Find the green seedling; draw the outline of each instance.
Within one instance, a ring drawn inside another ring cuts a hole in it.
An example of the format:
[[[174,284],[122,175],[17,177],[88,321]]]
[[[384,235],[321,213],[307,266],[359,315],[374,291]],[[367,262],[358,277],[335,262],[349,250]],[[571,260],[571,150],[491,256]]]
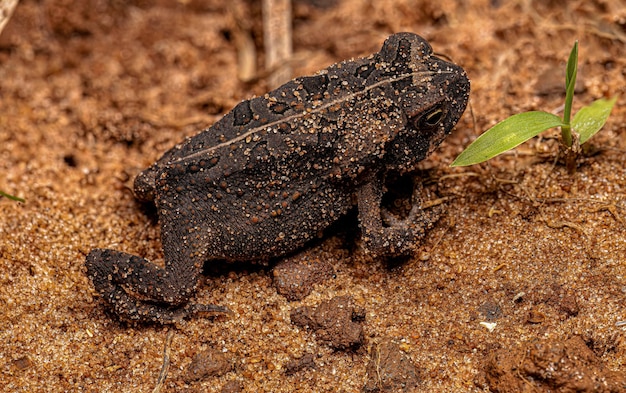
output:
[[[5,197],[12,200],[24,203],[26,201],[22,198],[17,197],[6,193],[0,190],[0,198],[3,197]]]
[[[592,104],[581,108],[571,120],[571,112],[577,73],[578,51],[578,41],[576,41],[568,58],[566,73],[566,95],[563,116],[562,118],[554,114],[541,111],[532,111],[514,115],[497,124],[481,135],[455,159],[451,166],[466,166],[483,162],[517,146],[526,141],[551,128],[561,127],[562,142],[567,149],[565,154],[568,168],[571,173],[575,167],[575,160],[581,145],[598,132],[604,126],[618,97],[596,100]]]

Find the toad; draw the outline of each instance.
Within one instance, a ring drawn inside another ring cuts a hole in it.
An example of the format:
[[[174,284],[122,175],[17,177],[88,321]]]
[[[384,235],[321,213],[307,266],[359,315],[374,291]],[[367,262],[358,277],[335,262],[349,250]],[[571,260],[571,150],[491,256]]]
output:
[[[405,254],[413,249],[437,218],[414,203],[405,219],[386,219],[381,203],[387,174],[408,172],[431,153],[451,131],[465,109],[471,84],[462,68],[433,55],[431,46],[423,38],[411,33],[400,33],[389,36],[379,52],[367,57],[334,64],[313,76],[299,77],[262,96],[243,101],[212,126],[169,150],[156,162],[137,176],[134,183],[134,192],[139,199],[153,201],[158,211],[165,265],[161,267],[141,257],[110,249],[94,249],[86,257],[87,273],[97,290],[118,315],[125,319],[148,322],[171,323],[198,312],[224,312],[224,307],[191,303],[204,264],[213,261],[266,260],[296,251],[356,205],[363,247],[375,256]]]

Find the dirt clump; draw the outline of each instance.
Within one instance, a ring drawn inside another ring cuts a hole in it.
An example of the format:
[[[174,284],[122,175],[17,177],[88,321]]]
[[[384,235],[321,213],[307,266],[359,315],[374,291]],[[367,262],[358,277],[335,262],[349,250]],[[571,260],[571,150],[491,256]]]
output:
[[[353,299],[349,296],[338,296],[328,301],[324,301],[316,308],[305,306],[294,309],[290,316],[293,324],[303,327],[308,327],[316,332],[318,340],[327,343],[332,347],[339,350],[354,349],[358,348],[363,344],[364,338],[363,327],[361,322],[364,318],[364,311],[357,309],[353,304]]]
[[[566,393],[575,392],[616,393],[626,391],[626,375],[606,369],[599,358],[586,345],[580,336],[575,336],[563,341],[543,339],[526,343],[517,349],[504,348],[489,355],[486,362],[486,376],[489,387],[492,391],[500,393],[517,392],[551,392]]]
[[[273,282],[278,293],[284,296],[291,301],[300,300],[310,294],[313,289],[315,284],[319,284],[331,278],[334,273],[332,265],[325,259],[320,255],[313,255],[299,254],[291,258],[288,258],[279,262],[273,269]]]
[[[306,369],[314,368],[315,366],[314,359],[314,355],[310,353],[307,353],[302,356],[298,358],[291,359],[290,361],[285,364],[285,372],[287,375],[291,375],[299,371]]]
[[[232,369],[232,363],[229,356],[213,348],[208,349],[198,353],[193,357],[192,361],[188,367],[185,379],[188,382],[206,379],[210,377],[223,375]]]
[[[401,350],[399,345],[391,340],[386,339],[382,343],[372,345],[371,352],[371,359],[367,367],[367,380],[362,392],[411,392],[419,385],[419,370],[407,355]]]

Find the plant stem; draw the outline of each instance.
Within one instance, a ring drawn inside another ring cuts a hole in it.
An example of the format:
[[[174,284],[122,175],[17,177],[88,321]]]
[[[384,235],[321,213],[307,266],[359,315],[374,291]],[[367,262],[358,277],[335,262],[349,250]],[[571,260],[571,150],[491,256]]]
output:
[[[569,125],[563,125],[562,127],[561,125],[561,130],[562,140],[564,144],[568,148],[572,146],[573,140],[572,141],[571,126]]]

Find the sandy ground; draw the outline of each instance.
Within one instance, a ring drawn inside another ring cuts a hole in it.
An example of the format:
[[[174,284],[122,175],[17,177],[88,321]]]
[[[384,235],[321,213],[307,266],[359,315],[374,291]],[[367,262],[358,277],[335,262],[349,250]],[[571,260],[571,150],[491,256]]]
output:
[[[392,32],[413,31],[427,38],[435,49],[466,69],[472,81],[471,107],[441,148],[421,165],[436,195],[447,198],[443,217],[429,233],[417,256],[400,264],[364,258],[341,230],[304,252],[332,263],[334,274],[301,301],[289,301],[273,287],[271,267],[229,267],[207,275],[196,297],[199,302],[226,305],[234,314],[213,319],[194,318],[175,327],[126,324],[109,313],[85,274],[84,255],[96,246],[114,248],[159,261],[162,256],[154,212],[134,200],[130,187],[134,176],[177,142],[214,122],[239,101],[268,91],[263,66],[252,82],[238,80],[238,35],[252,37],[263,65],[261,8],[255,1],[21,1],[0,39],[0,189],[25,198],[25,204],[0,199],[0,391],[91,391],[150,392],[156,385],[168,332],[173,331],[169,372],[162,392],[322,392],[395,391],[366,370],[382,342],[394,341],[403,360],[416,369],[419,381],[403,391],[446,392],[567,391],[578,377],[589,382],[578,391],[626,391],[626,329],[615,323],[626,320],[626,109],[626,3],[622,1],[486,1],[294,1],[294,76],[309,74],[340,60],[375,52]],[[605,129],[590,141],[596,153],[581,159],[573,176],[558,162],[558,133],[553,130],[486,164],[452,170],[448,165],[482,130],[515,113],[528,110],[558,110],[563,101],[564,64],[575,39],[580,40],[580,70],[575,109],[600,97],[620,96]],[[337,350],[319,338],[320,333],[290,323],[290,313],[299,306],[314,306],[340,295],[349,295],[362,314],[363,344],[357,349]],[[211,348],[226,355],[227,371],[195,381],[185,376],[195,356]],[[287,365],[309,353],[309,365],[293,372]]]

